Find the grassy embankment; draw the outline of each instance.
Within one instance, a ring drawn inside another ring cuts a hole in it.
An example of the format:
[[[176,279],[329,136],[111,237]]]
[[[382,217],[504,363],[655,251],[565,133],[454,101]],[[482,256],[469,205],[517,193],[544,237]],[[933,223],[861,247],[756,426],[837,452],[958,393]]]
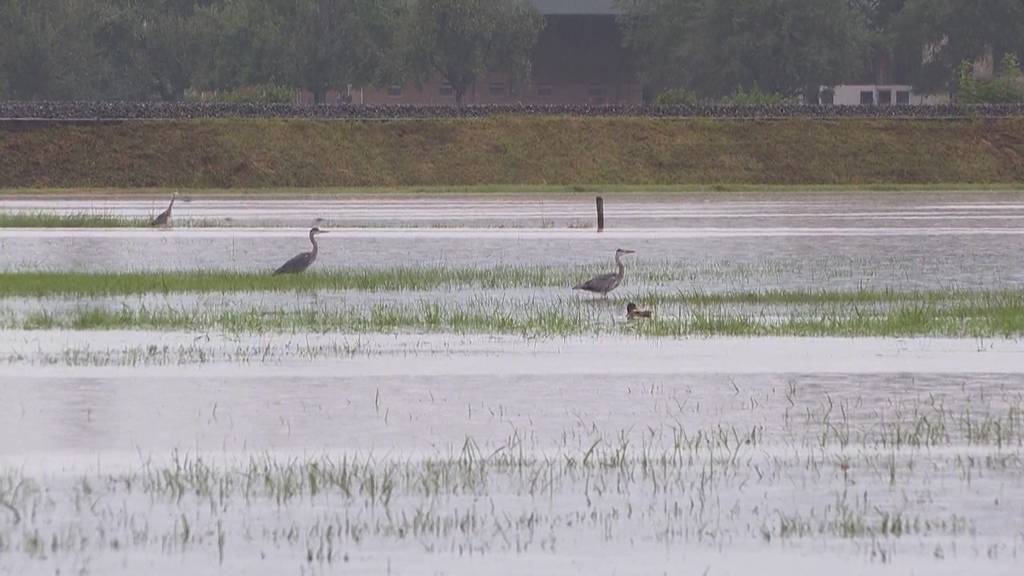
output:
[[[867,187],[913,185],[925,187],[1011,185],[1024,182],[1024,119],[920,120],[830,120],[720,121],[697,119],[506,117],[475,120],[416,120],[381,122],[286,120],[220,120],[105,123],[92,125],[0,124],[0,189],[155,188],[222,189],[344,188],[399,189],[434,187],[478,190],[511,185],[558,189],[593,186],[734,187],[766,185]]]

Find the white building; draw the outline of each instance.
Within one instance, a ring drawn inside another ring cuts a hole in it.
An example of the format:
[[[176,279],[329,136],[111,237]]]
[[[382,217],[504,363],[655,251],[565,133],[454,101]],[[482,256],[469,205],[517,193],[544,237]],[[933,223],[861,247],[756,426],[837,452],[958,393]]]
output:
[[[832,104],[838,106],[852,106],[861,105],[872,106],[927,105],[946,104],[949,100],[947,95],[925,94],[915,93],[911,85],[890,85],[867,84],[863,85],[840,85],[830,89],[822,89],[822,104]]]

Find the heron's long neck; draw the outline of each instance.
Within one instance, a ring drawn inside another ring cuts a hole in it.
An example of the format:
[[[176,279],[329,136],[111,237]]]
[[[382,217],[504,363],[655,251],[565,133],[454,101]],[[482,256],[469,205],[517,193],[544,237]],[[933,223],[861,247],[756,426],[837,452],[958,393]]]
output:
[[[168,207],[168,210],[172,209],[175,202],[176,198],[175,196],[172,196],[172,198]]]
[[[314,257],[317,255],[318,251],[318,243],[317,243],[315,235],[311,232],[309,236],[309,238],[312,244],[313,248],[311,253]]]
[[[624,274],[624,265],[621,260],[621,256],[618,254],[616,254],[615,261],[617,265],[617,276],[621,282],[622,278],[623,280]]]

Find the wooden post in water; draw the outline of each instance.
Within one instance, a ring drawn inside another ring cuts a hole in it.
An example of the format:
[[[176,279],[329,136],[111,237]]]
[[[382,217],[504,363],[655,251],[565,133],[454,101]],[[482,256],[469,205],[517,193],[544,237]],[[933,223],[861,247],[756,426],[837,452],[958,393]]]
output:
[[[597,229],[598,233],[603,232],[604,226],[604,203],[602,197],[596,197],[597,219]]]

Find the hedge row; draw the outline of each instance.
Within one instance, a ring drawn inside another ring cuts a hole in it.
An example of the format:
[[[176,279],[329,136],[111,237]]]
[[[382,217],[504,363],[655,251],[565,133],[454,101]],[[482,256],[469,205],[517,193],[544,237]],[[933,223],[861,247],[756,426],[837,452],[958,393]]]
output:
[[[1024,116],[1024,104],[996,105],[888,106],[811,106],[797,105],[739,106],[699,105],[694,106],[572,105],[479,105],[475,106],[345,105],[304,106],[284,104],[104,102],[0,102],[0,119],[79,120],[250,118],[367,119],[438,118],[474,118],[505,115],[533,115],[615,117],[666,117],[740,119],[751,118],[938,118],[1017,117]]]

